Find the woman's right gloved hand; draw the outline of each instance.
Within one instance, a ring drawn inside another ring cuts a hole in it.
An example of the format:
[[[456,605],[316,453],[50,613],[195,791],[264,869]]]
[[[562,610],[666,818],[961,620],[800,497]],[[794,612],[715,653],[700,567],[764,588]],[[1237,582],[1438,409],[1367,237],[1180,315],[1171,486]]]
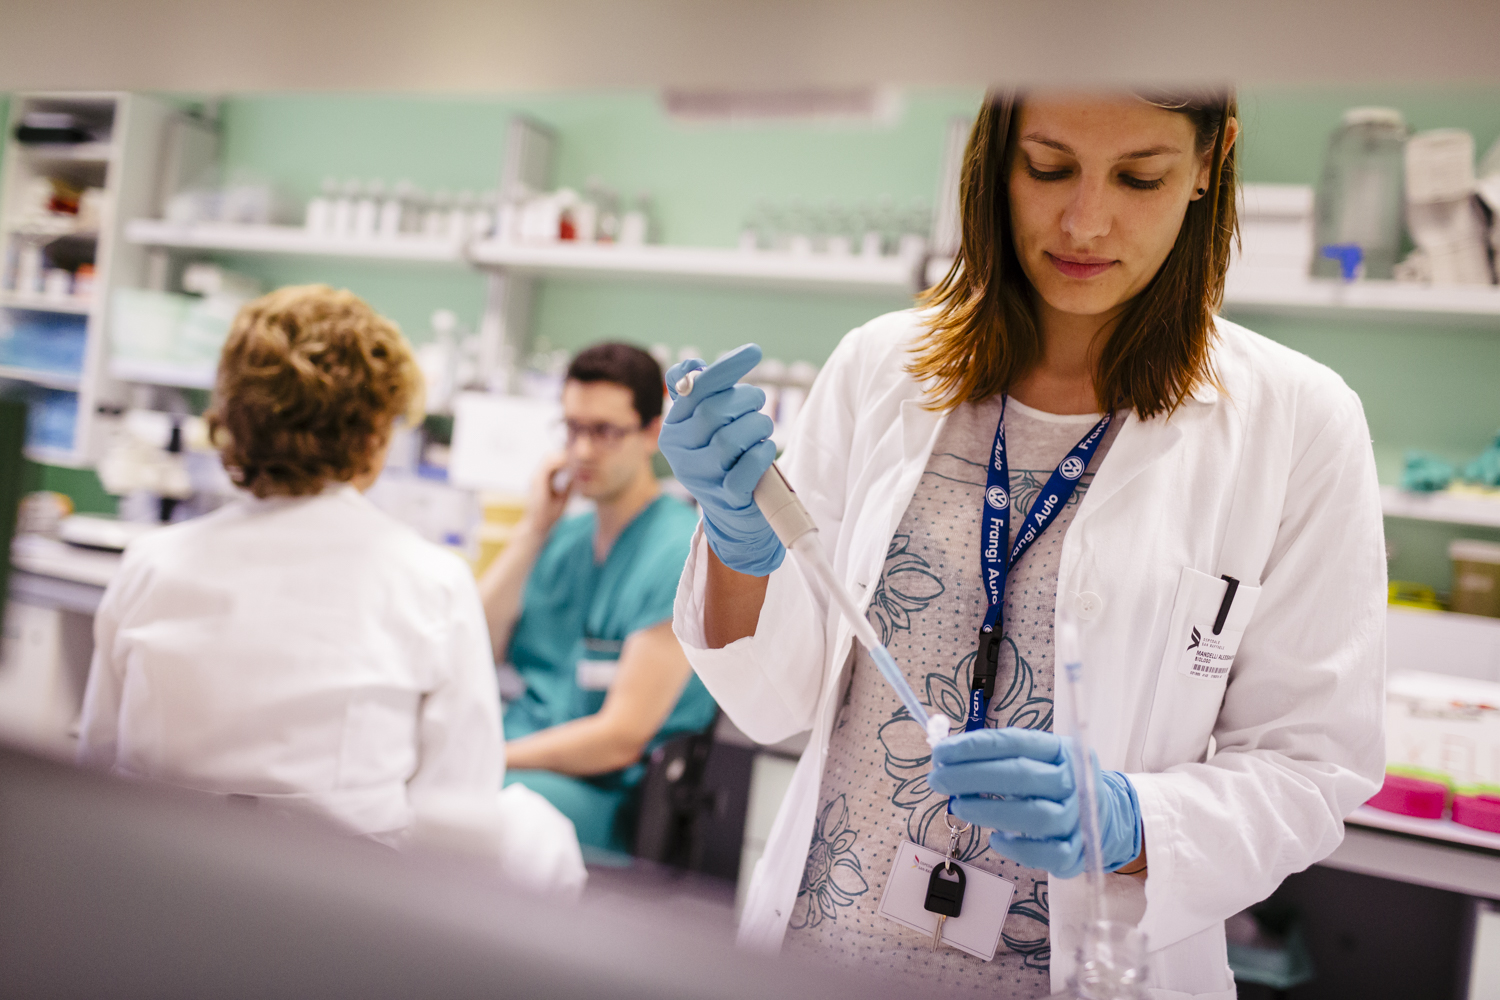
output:
[[[665,381],[673,403],[663,423],[658,445],[680,483],[698,500],[703,512],[704,531],[714,552],[727,567],[748,575],[767,576],[781,564],[786,551],[753,499],[754,488],[775,459],[776,447],[769,439],[774,427],[770,418],[760,411],[767,399],[762,389],[737,382],[761,361],[761,348],[751,343],[734,350],[710,366],[697,359],[678,363],[667,372]],[[676,386],[689,372],[699,371],[690,393],[680,395]]]

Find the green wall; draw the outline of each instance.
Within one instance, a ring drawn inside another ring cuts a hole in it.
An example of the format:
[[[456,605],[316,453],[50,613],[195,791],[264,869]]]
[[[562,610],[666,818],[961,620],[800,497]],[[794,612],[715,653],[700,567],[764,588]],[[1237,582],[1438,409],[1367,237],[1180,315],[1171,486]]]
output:
[[[683,123],[669,118],[651,92],[570,93],[503,98],[272,94],[228,98],[223,104],[226,172],[274,181],[294,215],[326,176],[410,180],[425,188],[488,190],[498,177],[506,122],[517,112],[533,116],[558,130],[556,182],[579,187],[593,175],[630,197],[643,190],[653,196],[660,239],[671,244],[730,246],[757,200],[854,203],[888,194],[899,204],[933,201],[947,121],[974,113],[980,91],[909,91],[889,121],[834,124]],[[1462,459],[1482,449],[1500,426],[1500,327],[1365,320],[1297,320],[1237,310],[1231,317],[1330,365],[1363,397],[1383,482],[1397,481],[1403,450],[1419,446]],[[605,337],[696,346],[709,354],[755,339],[773,356],[821,361],[845,331],[880,312],[904,306],[904,297],[755,292],[625,281],[552,279],[540,283],[534,329],[548,344],[572,349]],[[1500,87],[1263,88],[1241,94],[1242,176],[1250,182],[1314,183],[1328,137],[1349,105],[1386,104],[1400,108],[1415,128],[1458,126],[1473,130],[1481,152],[1500,135]],[[432,309],[450,307],[473,326],[482,308],[483,277],[461,268],[242,256],[225,261],[274,285],[318,280],[350,288],[399,322],[414,340],[424,339]],[[1448,586],[1444,540],[1457,535],[1500,538],[1497,533],[1391,519],[1392,575]]]

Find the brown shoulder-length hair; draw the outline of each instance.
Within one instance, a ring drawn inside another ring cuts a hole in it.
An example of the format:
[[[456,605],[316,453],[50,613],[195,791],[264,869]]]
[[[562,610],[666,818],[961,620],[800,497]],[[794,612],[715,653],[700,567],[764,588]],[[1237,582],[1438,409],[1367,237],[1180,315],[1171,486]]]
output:
[[[1017,147],[1022,94],[991,92],[978,115],[965,152],[960,183],[961,247],[946,277],[919,297],[919,304],[929,309],[928,330],[917,346],[908,371],[929,384],[933,408],[949,409],[963,402],[983,400],[1004,391],[1039,359],[1042,347],[1030,283],[1020,266],[1013,240],[1007,183]],[[1101,412],[1128,405],[1143,419],[1173,411],[1198,384],[1215,382],[1209,359],[1214,314],[1221,301],[1231,248],[1237,232],[1235,147],[1225,150],[1225,121],[1238,115],[1232,91],[1205,95],[1139,95],[1150,104],[1186,115],[1194,125],[1198,155],[1210,158],[1210,183],[1205,196],[1190,202],[1175,244],[1157,274],[1126,309],[1097,357],[1094,383]]]
[[[236,316],[221,353],[212,403],[206,416],[212,438],[233,481],[259,497],[311,495],[330,483],[348,481],[371,471],[398,415],[420,420],[424,391],[421,372],[404,337],[395,325],[349,291],[337,291],[325,285],[287,286],[246,304]]]

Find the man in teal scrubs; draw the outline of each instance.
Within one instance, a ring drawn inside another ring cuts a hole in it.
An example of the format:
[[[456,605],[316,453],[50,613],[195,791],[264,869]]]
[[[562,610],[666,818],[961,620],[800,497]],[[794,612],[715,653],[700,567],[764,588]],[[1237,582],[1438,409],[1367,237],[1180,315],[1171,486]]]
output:
[[[542,794],[573,820],[582,844],[619,851],[629,850],[634,824],[635,789],[644,774],[643,758],[657,745],[674,736],[707,728],[715,719],[716,705],[689,665],[670,627],[675,592],[698,516],[692,508],[662,492],[653,469],[664,395],[661,367],[648,353],[627,344],[603,343],[584,350],[569,365],[562,401],[569,447],[539,470],[525,515],[501,555],[485,573],[480,586],[497,658],[512,665],[525,685],[505,711],[507,784],[519,782]],[[596,511],[561,520],[568,498],[575,493],[595,501]]]

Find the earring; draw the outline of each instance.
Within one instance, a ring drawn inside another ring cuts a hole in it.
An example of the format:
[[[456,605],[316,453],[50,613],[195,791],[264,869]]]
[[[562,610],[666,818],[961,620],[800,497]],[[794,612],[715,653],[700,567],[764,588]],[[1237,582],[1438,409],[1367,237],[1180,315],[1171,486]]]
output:
[[[1206,194],[1206,188],[1200,187],[1196,189],[1199,196]]]

